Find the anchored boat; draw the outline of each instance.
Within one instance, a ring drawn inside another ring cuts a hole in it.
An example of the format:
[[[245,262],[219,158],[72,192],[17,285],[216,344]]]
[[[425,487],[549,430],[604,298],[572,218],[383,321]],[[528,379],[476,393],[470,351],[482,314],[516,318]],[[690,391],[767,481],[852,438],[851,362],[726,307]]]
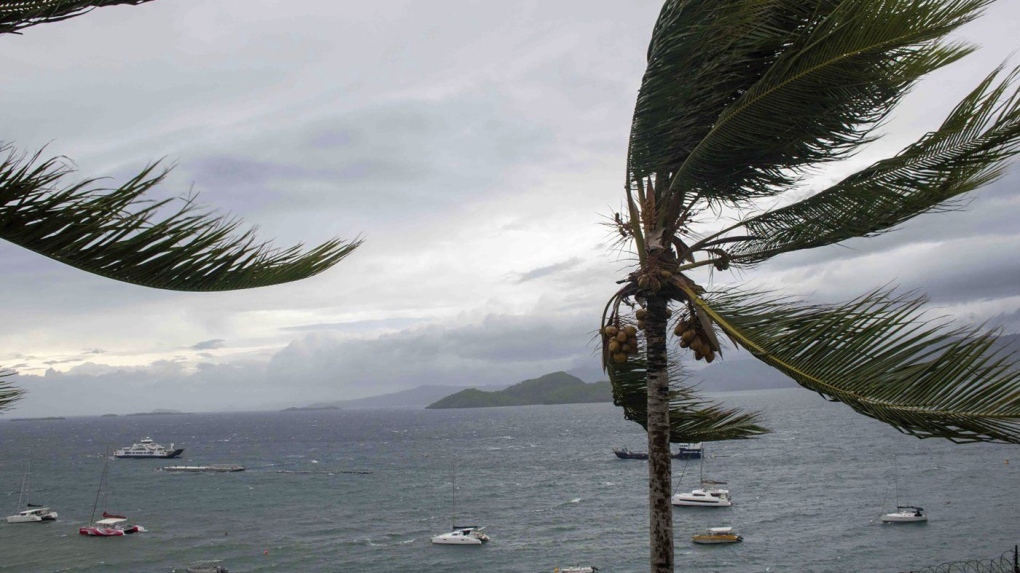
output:
[[[153,442],[152,438],[146,437],[138,443],[133,444],[132,446],[118,449],[114,453],[114,457],[121,458],[174,458],[178,457],[183,453],[184,449],[175,449],[172,442],[169,449]]]
[[[734,528],[730,527],[713,527],[708,529],[703,533],[692,536],[692,542],[698,544],[724,544],[740,542],[743,538],[735,532]]]

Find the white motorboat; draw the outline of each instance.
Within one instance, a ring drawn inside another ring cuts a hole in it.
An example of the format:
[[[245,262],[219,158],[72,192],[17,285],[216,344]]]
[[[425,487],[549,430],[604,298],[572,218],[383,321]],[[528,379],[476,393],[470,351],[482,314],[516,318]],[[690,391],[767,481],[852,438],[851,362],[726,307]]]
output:
[[[175,449],[173,442],[168,449],[156,443],[150,438],[146,437],[138,443],[133,444],[132,446],[118,449],[114,451],[114,456],[118,458],[154,458],[165,459],[178,457],[183,453],[184,449]]]
[[[924,512],[923,508],[914,506],[898,506],[896,512],[885,514],[880,518],[883,523],[911,523],[926,522],[928,518]]]
[[[558,568],[554,568],[553,573],[596,573],[599,569],[593,566],[570,566],[572,567]]]
[[[692,542],[698,544],[720,544],[737,543],[744,539],[731,527],[713,527],[708,529],[703,533],[692,536]]]
[[[30,462],[24,474],[21,492],[19,495],[18,508],[22,508],[22,502],[24,501],[26,509],[20,511],[16,515],[6,516],[7,523],[31,523],[53,521],[57,518],[58,514],[49,508],[31,503],[30,491]]]
[[[431,537],[431,543],[435,544],[458,545],[480,545],[489,541],[489,537],[482,532],[482,528],[475,526],[455,526],[454,530],[448,533],[443,534]]]
[[[676,506],[701,507],[729,507],[733,505],[729,494],[729,490],[716,487],[704,487],[705,485],[718,482],[703,482],[703,487],[695,489],[687,493],[678,493],[673,495],[671,499],[671,503]]]

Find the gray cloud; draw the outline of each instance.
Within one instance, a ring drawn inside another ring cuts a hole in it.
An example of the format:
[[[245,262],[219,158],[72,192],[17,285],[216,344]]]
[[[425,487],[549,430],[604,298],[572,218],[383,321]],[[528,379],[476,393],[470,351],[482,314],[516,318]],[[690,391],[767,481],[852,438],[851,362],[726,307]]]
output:
[[[582,262],[578,257],[573,257],[565,261],[534,269],[523,273],[519,273],[516,282],[521,283],[559,273],[576,267]]]
[[[226,344],[225,340],[221,339],[211,339],[213,340],[208,340],[197,343],[190,347],[193,350],[210,350],[224,348]]]

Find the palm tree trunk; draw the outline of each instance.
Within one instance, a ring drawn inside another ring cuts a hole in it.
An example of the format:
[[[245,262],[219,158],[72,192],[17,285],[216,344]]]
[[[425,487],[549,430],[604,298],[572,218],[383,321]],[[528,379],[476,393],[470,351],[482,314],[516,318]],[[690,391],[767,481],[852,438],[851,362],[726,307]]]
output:
[[[645,329],[648,375],[647,394],[647,417],[649,489],[650,549],[651,573],[672,573],[674,569],[671,486],[670,426],[669,417],[669,386],[666,338],[668,316],[667,299],[657,294],[647,298],[647,313],[645,321]]]

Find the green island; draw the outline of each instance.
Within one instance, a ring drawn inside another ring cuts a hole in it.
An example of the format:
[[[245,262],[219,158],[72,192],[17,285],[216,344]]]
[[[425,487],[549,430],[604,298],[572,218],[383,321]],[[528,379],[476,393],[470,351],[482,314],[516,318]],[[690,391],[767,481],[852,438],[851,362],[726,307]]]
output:
[[[474,408],[489,407],[607,402],[612,402],[612,391],[609,381],[587,383],[576,377],[561,371],[545,375],[535,379],[526,380],[503,390],[488,392],[475,389],[467,389],[448,396],[427,406],[427,409]]]

